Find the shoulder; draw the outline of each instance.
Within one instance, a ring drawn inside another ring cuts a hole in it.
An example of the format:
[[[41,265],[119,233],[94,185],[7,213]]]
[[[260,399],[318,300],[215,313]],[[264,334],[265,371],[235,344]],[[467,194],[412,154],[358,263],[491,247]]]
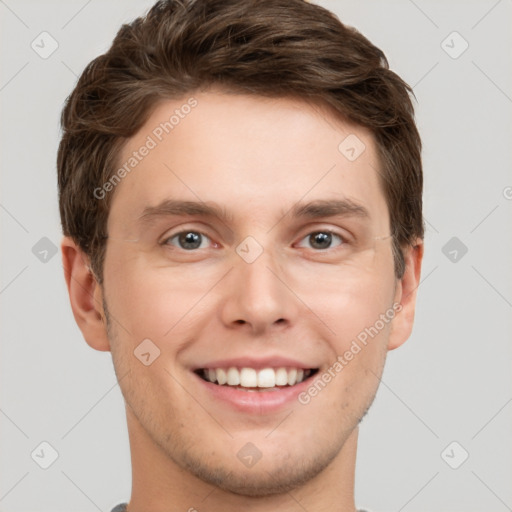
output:
[[[112,512],[126,512],[127,503],[121,503],[113,508],[111,511]],[[363,512],[365,511],[361,511],[359,512]]]
[[[121,503],[113,508],[111,511],[112,512],[126,512],[126,509],[127,503]],[[360,509],[358,509],[357,512],[371,512],[366,510]]]

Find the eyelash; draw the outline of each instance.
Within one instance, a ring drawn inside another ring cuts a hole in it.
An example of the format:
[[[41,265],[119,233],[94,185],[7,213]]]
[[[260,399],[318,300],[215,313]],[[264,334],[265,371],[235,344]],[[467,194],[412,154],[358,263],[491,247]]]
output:
[[[342,246],[348,243],[347,239],[342,235],[332,230],[328,229],[320,229],[311,232],[302,238],[301,238],[300,242],[307,239],[313,235],[322,234],[327,234],[333,237],[337,237],[341,243],[334,247],[329,247],[325,249],[318,249],[310,248],[316,252],[323,252],[334,249],[338,247]],[[180,235],[192,233],[198,234],[207,239],[210,240],[209,236],[199,231],[191,230],[183,230],[168,237],[164,239],[160,244],[164,246],[173,245],[168,243],[170,241],[180,236]],[[199,249],[192,249],[188,250],[181,247],[175,246],[175,247],[184,251],[190,252],[194,252]],[[214,245],[218,247],[218,243]]]

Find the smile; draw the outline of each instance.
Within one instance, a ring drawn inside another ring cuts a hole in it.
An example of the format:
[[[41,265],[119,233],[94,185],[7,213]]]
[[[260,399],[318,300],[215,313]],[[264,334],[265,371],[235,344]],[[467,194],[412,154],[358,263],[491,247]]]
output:
[[[245,367],[240,368],[234,367],[227,368],[203,368],[195,371],[205,381],[222,386],[229,386],[244,391],[251,391],[255,392],[268,391],[279,391],[280,389],[292,387],[301,383],[312,376],[317,373],[318,369],[308,369],[288,367],[283,367],[273,368],[269,367],[260,369]]]

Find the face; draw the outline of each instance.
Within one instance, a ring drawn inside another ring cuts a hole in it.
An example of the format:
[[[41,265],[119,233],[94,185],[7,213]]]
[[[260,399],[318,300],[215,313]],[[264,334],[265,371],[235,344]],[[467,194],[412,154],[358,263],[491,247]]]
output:
[[[237,494],[262,495],[285,491],[316,476],[332,462],[371,404],[400,312],[394,306],[401,292],[394,275],[388,210],[378,178],[379,164],[371,132],[335,118],[325,110],[294,99],[269,99],[209,91],[187,98],[160,103],[142,129],[125,146],[119,159],[119,167],[134,157],[138,160],[114,187],[109,221],[102,296],[109,320],[108,335],[116,372],[128,407],[129,419],[172,463],[207,482]],[[178,108],[172,127],[164,124]]]

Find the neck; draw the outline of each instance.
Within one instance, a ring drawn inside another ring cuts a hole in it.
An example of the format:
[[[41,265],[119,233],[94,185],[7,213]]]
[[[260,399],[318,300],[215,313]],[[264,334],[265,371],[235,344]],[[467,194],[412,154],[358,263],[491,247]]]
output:
[[[334,459],[321,473],[301,486],[287,493],[259,497],[237,495],[223,490],[199,479],[193,474],[177,465],[149,436],[132,413],[130,407],[127,407],[127,415],[132,467],[132,494],[128,507],[128,512],[141,512],[149,510],[153,512],[168,512],[172,510],[195,512],[206,509],[210,512],[238,512],[242,510],[249,512],[266,512],[273,509],[282,512],[297,512],[297,503],[303,509],[309,512],[355,512],[354,497],[354,478],[357,446],[358,428],[356,427]]]

